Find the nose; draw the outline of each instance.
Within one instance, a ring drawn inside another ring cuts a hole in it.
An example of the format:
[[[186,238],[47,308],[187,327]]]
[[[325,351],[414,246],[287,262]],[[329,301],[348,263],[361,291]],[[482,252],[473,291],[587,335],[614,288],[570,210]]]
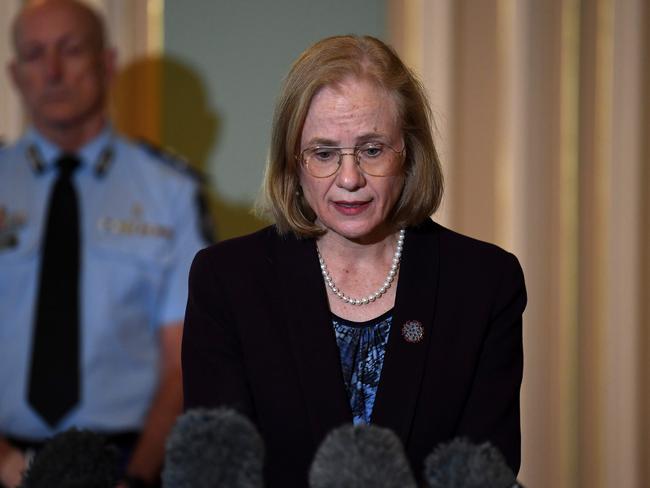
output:
[[[340,187],[349,191],[353,191],[364,186],[366,182],[365,177],[359,166],[353,153],[341,153],[341,165],[337,173],[336,184]]]
[[[55,82],[59,81],[62,77],[63,69],[61,55],[55,50],[46,54],[45,65],[45,69],[46,79],[50,82]]]

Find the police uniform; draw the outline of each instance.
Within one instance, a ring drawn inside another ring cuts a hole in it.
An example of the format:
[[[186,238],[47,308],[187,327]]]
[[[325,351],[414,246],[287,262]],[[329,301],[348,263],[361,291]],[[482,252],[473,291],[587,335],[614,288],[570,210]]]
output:
[[[79,150],[81,165],[73,177],[79,203],[80,247],[80,363],[81,367],[80,402],[52,429],[27,403],[27,394],[36,298],[38,289],[41,245],[47,218],[48,197],[57,175],[55,162],[60,153],[58,148],[31,129],[15,144],[0,150],[0,436],[39,441],[73,426],[109,433],[140,430],[152,401],[159,379],[159,328],[183,319],[187,296],[187,277],[190,264],[196,252],[207,244],[201,232],[201,219],[197,205],[198,180],[165,158],[120,137],[108,126],[100,135]]]

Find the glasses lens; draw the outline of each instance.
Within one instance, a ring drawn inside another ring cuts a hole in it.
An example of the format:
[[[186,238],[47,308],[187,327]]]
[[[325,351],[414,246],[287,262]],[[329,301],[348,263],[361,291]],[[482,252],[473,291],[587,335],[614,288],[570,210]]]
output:
[[[363,172],[372,176],[387,176],[395,173],[401,163],[401,153],[396,151],[387,145],[379,143],[368,143],[356,148],[357,160]]]
[[[338,169],[341,157],[341,151],[339,148],[321,147],[315,147],[304,150],[303,159],[308,171],[315,177],[328,177],[335,173]]]
[[[373,176],[388,176],[396,173],[402,162],[402,152],[396,151],[387,144],[372,142],[354,148],[354,156],[361,169],[365,174]],[[344,148],[321,146],[317,146],[303,150],[302,159],[305,167],[312,176],[320,178],[328,177],[336,173],[340,166]]]

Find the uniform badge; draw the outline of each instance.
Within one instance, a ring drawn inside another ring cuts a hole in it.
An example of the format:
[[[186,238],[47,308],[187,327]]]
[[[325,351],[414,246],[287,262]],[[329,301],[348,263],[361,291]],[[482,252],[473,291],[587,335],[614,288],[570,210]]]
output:
[[[19,241],[18,236],[18,232],[25,224],[27,219],[24,213],[18,212],[10,213],[6,206],[0,205],[0,251],[17,247]]]
[[[413,343],[417,343],[421,341],[423,337],[424,333],[424,329],[422,323],[416,320],[408,320],[402,327],[402,335],[406,342]]]
[[[173,228],[154,223],[148,222],[144,220],[144,211],[143,206],[139,203],[135,203],[131,209],[131,214],[130,218],[124,219],[120,219],[112,217],[103,217],[98,220],[97,225],[99,230],[106,233],[113,234],[134,236],[157,237],[170,239],[173,235]]]

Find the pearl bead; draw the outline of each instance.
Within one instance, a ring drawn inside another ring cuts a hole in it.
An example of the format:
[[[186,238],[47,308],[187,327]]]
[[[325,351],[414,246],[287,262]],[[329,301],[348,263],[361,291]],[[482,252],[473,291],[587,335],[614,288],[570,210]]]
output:
[[[317,253],[322,274],[328,288],[339,298],[346,303],[353,305],[364,305],[375,301],[385,294],[390,287],[396,276],[399,268],[405,235],[405,229],[400,229],[395,251],[390,269],[386,278],[380,289],[376,292],[364,297],[355,299],[347,296],[336,286],[328,271],[324,260],[317,245]]]

